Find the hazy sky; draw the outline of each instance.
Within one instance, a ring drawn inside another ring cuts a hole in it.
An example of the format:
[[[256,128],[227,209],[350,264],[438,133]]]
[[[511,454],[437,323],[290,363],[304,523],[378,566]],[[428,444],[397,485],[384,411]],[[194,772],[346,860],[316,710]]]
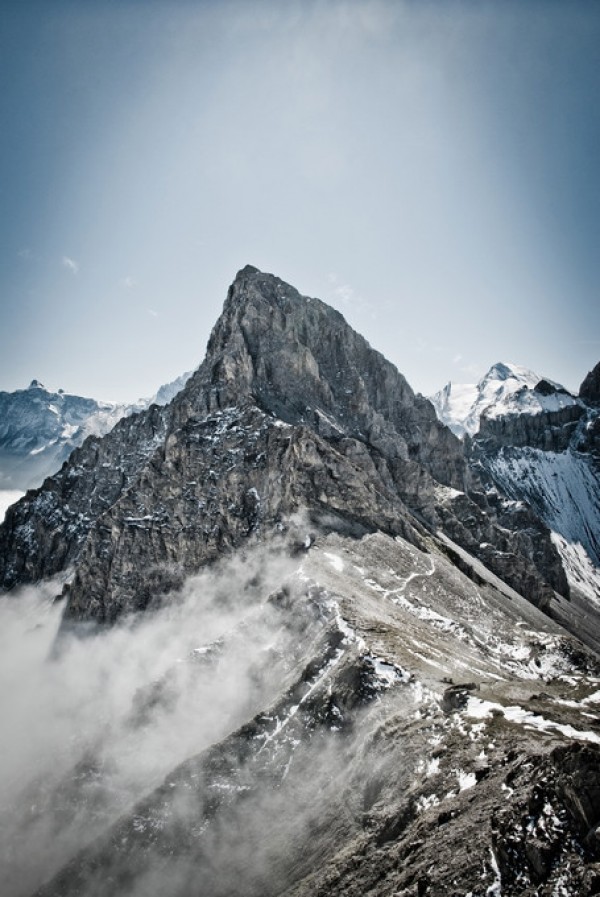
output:
[[[469,382],[499,360],[524,364],[575,389],[600,356],[600,3],[544,0],[364,2],[243,2],[5,0],[0,5],[0,298],[0,390],[26,386],[34,376],[52,387],[104,399],[135,399],[198,364],[234,273],[247,262],[279,275],[302,291],[331,303],[405,374],[415,389],[430,394],[450,379]]]

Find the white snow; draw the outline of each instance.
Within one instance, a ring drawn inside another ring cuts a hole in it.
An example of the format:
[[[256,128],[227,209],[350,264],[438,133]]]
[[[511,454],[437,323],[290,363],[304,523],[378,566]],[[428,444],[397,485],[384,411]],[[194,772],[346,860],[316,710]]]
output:
[[[336,571],[341,572],[344,570],[344,563],[340,557],[332,553],[324,552],[324,556],[328,559],[331,565]]]
[[[560,533],[552,532],[551,537],[560,555],[569,585],[577,588],[584,593],[586,597],[595,602],[600,602],[600,569],[595,566],[583,546],[578,542],[570,543]]]
[[[458,435],[474,435],[479,429],[481,416],[494,417],[524,412],[535,414],[545,411],[553,411],[578,403],[577,399],[564,391],[545,395],[534,390],[542,378],[533,371],[519,365],[498,363],[492,367],[477,384],[458,384],[450,382],[431,398],[439,418]],[[547,378],[543,378],[557,389],[563,388]]]
[[[486,897],[501,897],[502,890],[501,885],[501,876],[496,857],[492,848],[490,848],[490,862],[495,878],[493,883],[486,889]]]
[[[407,684],[410,678],[410,674],[394,664],[382,658],[369,654],[364,657],[372,664],[376,678],[380,687],[386,689],[401,682]]]
[[[418,813],[421,813],[432,807],[437,806],[440,802],[439,798],[434,794],[432,794],[427,797],[423,795],[420,796],[416,803],[416,809]]]
[[[533,713],[517,705],[506,707],[500,704],[481,700],[470,695],[464,712],[467,716],[479,719],[489,717],[494,710],[499,711],[508,720],[531,729],[535,729],[545,732],[549,730],[554,730],[566,736],[577,740],[600,744],[600,737],[596,732],[579,730],[569,725],[564,725],[548,719],[538,714]]]
[[[467,790],[475,786],[477,782],[476,778],[475,773],[466,773],[463,769],[459,769],[455,771],[458,780],[459,790],[462,791]]]
[[[425,772],[426,777],[431,777],[439,773],[440,763],[439,757],[435,757],[428,760]]]

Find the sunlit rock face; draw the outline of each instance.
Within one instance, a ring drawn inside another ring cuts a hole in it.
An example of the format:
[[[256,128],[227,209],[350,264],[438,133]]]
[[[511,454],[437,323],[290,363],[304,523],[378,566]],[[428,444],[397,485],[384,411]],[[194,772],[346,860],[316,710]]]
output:
[[[53,477],[9,509],[0,534],[1,579],[11,594],[0,599],[0,713],[4,726],[0,782],[0,862],[3,897],[435,897],[439,895],[593,897],[600,881],[599,805],[600,731],[600,625],[594,603],[575,589],[571,599],[559,554],[539,511],[497,488],[425,400],[332,309],[275,278],[247,266],[232,284],[203,362],[170,403],[125,417],[107,436],[88,438]]]

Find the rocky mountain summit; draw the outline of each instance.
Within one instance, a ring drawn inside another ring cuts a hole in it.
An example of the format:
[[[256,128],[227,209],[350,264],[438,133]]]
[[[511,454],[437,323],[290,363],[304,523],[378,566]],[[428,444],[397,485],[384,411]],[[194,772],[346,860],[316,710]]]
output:
[[[247,267],[238,274],[211,336],[204,362],[165,410],[152,408],[123,420],[104,439],[89,438],[57,474],[10,509],[0,533],[0,580],[6,588],[72,569],[72,579],[65,587],[66,619],[113,621],[124,611],[143,608],[157,589],[164,591],[226,551],[281,529],[300,510],[356,533],[381,529],[421,545],[424,536],[442,531],[534,602],[546,606],[556,592],[569,594],[561,562],[545,527],[531,514],[496,495],[488,498],[466,463],[461,443],[438,421],[431,403],[414,393],[398,371],[347,325],[341,314],[316,299],[306,298],[277,278]]]
[[[10,509],[0,532],[0,576],[9,594],[0,605],[0,650],[12,687],[0,688],[0,715],[6,723],[5,761],[0,766],[0,860],[7,897],[342,897],[486,897],[493,896],[590,897],[600,889],[600,618],[593,599],[568,584],[558,547],[537,510],[491,483],[489,471],[436,416],[434,408],[333,309],[248,265],[231,285],[201,365],[167,406],[152,406],[120,420],[108,435],[88,437],[57,472]]]

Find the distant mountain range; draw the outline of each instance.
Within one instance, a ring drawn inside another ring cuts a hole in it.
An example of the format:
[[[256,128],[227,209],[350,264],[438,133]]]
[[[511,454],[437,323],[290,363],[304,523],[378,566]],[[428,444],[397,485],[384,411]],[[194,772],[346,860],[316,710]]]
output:
[[[191,373],[185,373],[171,383],[162,386],[153,397],[130,404],[105,402],[48,389],[39,380],[33,379],[28,388],[11,392],[0,391],[0,490],[24,490],[39,486],[46,477],[58,470],[74,448],[80,446],[90,434],[99,437],[107,434],[121,418],[146,409],[153,403],[160,405],[167,404],[184,385]]]

